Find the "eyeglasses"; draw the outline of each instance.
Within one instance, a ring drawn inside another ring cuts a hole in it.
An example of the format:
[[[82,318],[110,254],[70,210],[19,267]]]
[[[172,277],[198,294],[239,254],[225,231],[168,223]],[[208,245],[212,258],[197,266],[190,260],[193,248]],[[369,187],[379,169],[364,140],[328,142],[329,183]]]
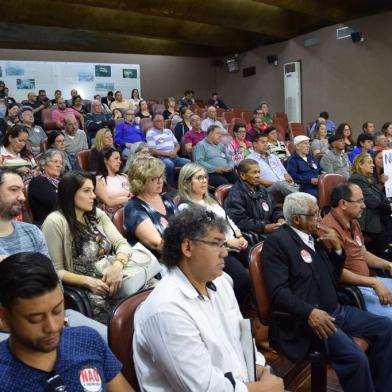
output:
[[[165,175],[160,175],[162,176],[156,176],[151,178],[150,181],[154,183],[157,183],[161,181],[164,182],[166,179]]]
[[[318,212],[317,212],[313,214],[294,214],[300,216],[310,217],[314,219],[318,219],[317,220],[321,219],[321,214],[319,210]]]
[[[208,181],[208,177],[205,175],[200,175],[192,178],[196,179],[199,183],[200,182]]]
[[[343,199],[347,202],[355,203],[364,204],[364,200],[363,198],[359,200],[351,200]]]
[[[195,242],[200,242],[205,244],[210,245],[216,248],[221,249],[227,249],[228,247],[227,242],[225,241],[212,241],[195,238],[194,239],[190,239]]]

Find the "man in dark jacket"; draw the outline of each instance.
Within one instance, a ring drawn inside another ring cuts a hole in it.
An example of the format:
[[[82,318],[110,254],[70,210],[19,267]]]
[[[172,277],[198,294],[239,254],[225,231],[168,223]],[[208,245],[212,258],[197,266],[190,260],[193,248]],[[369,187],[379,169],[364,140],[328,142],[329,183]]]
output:
[[[279,228],[284,221],[282,210],[276,207],[274,200],[264,187],[260,183],[260,168],[257,161],[250,159],[244,159],[237,168],[240,178],[231,189],[225,199],[224,206],[227,213],[230,217],[243,232],[252,232],[260,234],[269,234]]]
[[[263,269],[272,310],[292,314],[292,320],[270,324],[270,341],[272,346],[282,352],[292,361],[298,361],[304,358],[315,336],[323,340],[327,347],[328,359],[335,370],[345,392],[390,391],[392,379],[389,364],[392,359],[392,322],[387,318],[378,316],[354,307],[339,304],[336,289],[344,265],[345,255],[335,231],[331,228],[319,224],[319,210],[316,199],[309,194],[298,192],[286,196],[283,209],[287,224],[266,238],[263,248]],[[366,339],[370,346],[367,355],[356,345],[350,336],[357,336]],[[322,241],[330,242],[332,251],[328,252]],[[315,236],[318,230],[320,237]]]

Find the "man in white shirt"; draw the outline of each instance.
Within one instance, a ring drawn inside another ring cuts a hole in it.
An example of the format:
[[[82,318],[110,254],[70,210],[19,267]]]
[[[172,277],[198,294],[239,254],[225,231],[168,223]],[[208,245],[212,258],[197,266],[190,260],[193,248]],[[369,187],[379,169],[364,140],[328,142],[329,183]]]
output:
[[[277,155],[273,154],[268,151],[268,138],[267,134],[258,133],[254,136],[253,143],[253,147],[254,151],[246,158],[252,159],[258,162],[260,167],[260,184],[267,188],[268,192],[279,192],[284,197],[291,193],[299,191],[299,186],[295,184],[291,176],[287,172]]]
[[[207,111],[207,117],[203,120],[201,124],[201,128],[205,131],[207,131],[210,125],[215,125],[222,129],[225,133],[226,131],[222,123],[218,120],[217,119],[217,110],[214,106],[210,106]]]
[[[256,374],[248,374],[247,361],[250,368],[254,369],[253,345],[250,338],[248,346],[252,355],[246,356],[240,341],[241,330],[239,325],[244,322],[234,295],[230,278],[223,273],[224,259],[227,255],[225,239],[226,222],[198,205],[190,209],[186,209],[174,216],[164,234],[163,260],[169,271],[137,311],[135,318],[135,331],[133,344],[135,368],[141,391],[196,391],[200,392],[249,391],[283,392],[283,381],[269,373],[268,368],[264,367],[265,359],[260,353],[256,353]]]

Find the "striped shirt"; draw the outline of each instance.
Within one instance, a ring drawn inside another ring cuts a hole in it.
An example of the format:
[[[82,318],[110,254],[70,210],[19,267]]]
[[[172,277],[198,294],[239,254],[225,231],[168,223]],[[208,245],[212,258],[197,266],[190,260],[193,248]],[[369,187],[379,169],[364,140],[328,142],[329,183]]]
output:
[[[154,149],[158,150],[162,152],[169,152],[173,150],[178,142],[171,130],[167,129],[160,131],[154,128],[148,131],[146,136],[147,144],[150,149]]]

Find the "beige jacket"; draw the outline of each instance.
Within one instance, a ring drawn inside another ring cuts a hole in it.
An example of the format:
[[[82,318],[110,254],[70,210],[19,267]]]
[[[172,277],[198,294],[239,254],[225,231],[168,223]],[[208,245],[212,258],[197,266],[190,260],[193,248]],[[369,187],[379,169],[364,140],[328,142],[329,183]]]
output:
[[[48,215],[42,226],[42,230],[46,239],[50,256],[54,263],[60,277],[61,279],[65,271],[73,272],[72,243],[72,236],[67,222],[63,214],[59,211],[55,211]],[[121,235],[107,215],[101,210],[97,208],[95,213],[98,219],[97,228],[105,234],[111,242],[116,254],[121,253],[130,254],[132,250],[126,239]]]

